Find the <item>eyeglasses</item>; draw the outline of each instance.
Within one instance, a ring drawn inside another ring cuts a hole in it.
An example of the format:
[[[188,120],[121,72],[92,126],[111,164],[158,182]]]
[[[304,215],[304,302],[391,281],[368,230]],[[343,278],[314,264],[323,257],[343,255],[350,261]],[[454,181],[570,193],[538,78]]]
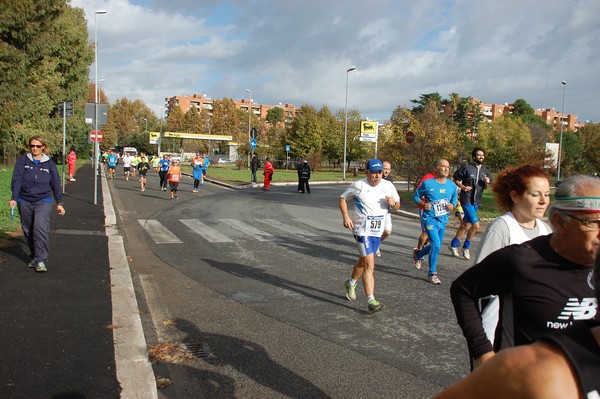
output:
[[[600,230],[600,219],[594,220],[583,220],[576,217],[570,214],[562,214],[577,221],[589,231],[596,231]]]
[[[30,144],[30,148],[42,148],[45,146],[43,145],[38,145]]]

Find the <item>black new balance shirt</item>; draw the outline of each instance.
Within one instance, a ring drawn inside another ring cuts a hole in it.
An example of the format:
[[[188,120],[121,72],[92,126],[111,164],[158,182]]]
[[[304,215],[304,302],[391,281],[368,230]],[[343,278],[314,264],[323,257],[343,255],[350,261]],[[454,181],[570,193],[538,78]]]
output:
[[[467,270],[453,282],[450,292],[458,322],[466,339],[470,354],[475,359],[490,351],[518,345],[528,344],[543,336],[570,327],[574,321],[594,319],[600,319],[592,282],[593,267],[585,267],[566,260],[553,251],[549,243],[551,235],[539,237],[519,245],[514,245],[503,248],[489,255],[480,263]],[[500,299],[500,311],[498,327],[496,330],[494,348],[487,338],[483,328],[477,305],[478,299],[491,295],[498,295]]]

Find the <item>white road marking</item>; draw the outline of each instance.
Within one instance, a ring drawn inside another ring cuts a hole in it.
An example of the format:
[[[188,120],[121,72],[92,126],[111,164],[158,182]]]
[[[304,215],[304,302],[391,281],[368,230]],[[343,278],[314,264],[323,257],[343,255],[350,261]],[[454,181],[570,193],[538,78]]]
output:
[[[179,238],[172,233],[157,220],[137,220],[140,224],[151,237],[156,244],[168,244],[183,243]]]
[[[216,229],[209,226],[197,219],[178,219],[194,232],[209,242],[214,243],[220,243],[233,242],[233,240],[220,232]]]

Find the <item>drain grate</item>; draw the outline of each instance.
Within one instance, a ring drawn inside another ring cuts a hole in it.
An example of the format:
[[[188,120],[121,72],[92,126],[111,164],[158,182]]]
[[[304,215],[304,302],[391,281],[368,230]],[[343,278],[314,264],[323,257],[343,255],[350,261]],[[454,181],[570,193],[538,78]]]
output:
[[[194,356],[198,358],[215,357],[207,342],[198,342],[194,343],[184,342],[183,345],[188,352]]]

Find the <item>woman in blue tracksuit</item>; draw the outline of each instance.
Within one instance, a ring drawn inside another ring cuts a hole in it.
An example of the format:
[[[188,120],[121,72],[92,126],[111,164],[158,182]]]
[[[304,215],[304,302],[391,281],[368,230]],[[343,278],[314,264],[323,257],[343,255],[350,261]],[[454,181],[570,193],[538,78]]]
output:
[[[59,173],[55,164],[47,154],[47,148],[46,143],[42,136],[32,136],[29,141],[30,152],[19,157],[16,162],[14,169],[11,183],[12,195],[9,205],[13,209],[17,205],[21,220],[21,225],[31,253],[28,267],[33,268],[38,272],[48,271],[46,263],[49,256],[49,245],[50,215],[53,205],[53,196],[56,201],[56,210],[61,217],[66,213],[62,203],[62,190]]]

